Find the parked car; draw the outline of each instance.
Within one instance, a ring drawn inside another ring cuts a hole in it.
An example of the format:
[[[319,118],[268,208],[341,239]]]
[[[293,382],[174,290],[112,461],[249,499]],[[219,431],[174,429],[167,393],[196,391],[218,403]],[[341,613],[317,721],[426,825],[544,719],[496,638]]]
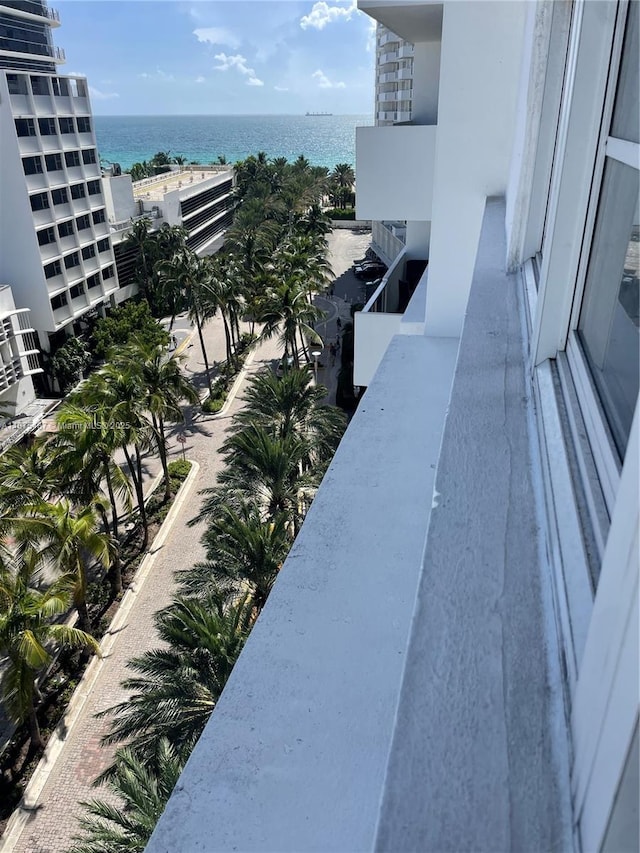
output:
[[[362,265],[355,270],[355,277],[362,280],[372,280],[381,277],[386,273],[387,269],[385,265],[377,263],[375,264]]]

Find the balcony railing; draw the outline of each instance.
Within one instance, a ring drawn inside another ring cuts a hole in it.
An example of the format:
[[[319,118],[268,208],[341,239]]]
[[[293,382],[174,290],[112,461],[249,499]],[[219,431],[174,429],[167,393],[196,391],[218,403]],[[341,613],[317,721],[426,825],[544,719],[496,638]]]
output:
[[[5,37],[0,37],[0,52],[18,53],[33,56],[39,56],[48,57],[60,62],[66,61],[65,51],[57,46]]]

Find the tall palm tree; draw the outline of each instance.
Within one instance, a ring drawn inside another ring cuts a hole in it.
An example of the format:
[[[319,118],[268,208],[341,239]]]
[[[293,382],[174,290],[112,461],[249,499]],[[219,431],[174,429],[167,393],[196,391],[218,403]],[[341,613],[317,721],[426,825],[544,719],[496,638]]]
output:
[[[54,502],[43,502],[23,509],[22,515],[15,519],[13,524],[17,541],[25,543],[31,548],[37,542],[42,546],[40,556],[44,564],[53,568],[61,575],[73,580],[72,599],[78,614],[78,623],[81,630],[87,632],[91,630],[87,601],[88,577],[88,561],[97,562],[105,568],[109,568],[115,545],[110,534],[97,532],[98,523],[95,502],[74,512],[72,505],[65,498]]]
[[[122,589],[122,582],[119,549],[119,503],[129,512],[132,504],[131,483],[123,471],[115,462],[113,456],[122,443],[121,430],[111,429],[101,418],[97,417],[98,412],[68,400],[57,410],[56,419],[58,431],[50,443],[54,455],[52,468],[56,473],[63,493],[77,505],[89,505],[95,497],[103,497],[103,487],[106,486],[108,505],[98,500],[97,509],[104,507],[102,515],[106,531],[112,530],[114,548],[114,557],[109,571],[112,593],[116,596]],[[107,519],[110,508],[111,522]]]
[[[143,295],[150,292],[153,267],[156,257],[157,244],[150,233],[151,219],[147,217],[143,217],[132,222],[131,228],[124,241],[126,247],[134,249],[137,255],[137,265],[140,271],[142,279],[142,290]]]
[[[217,589],[237,595],[249,591],[253,605],[259,612],[264,605],[274,582],[291,545],[288,517],[284,514],[276,515],[272,520],[265,522],[259,507],[252,503],[245,503],[238,510],[228,504],[222,504],[217,514],[211,521],[202,539],[207,551],[207,560],[191,569],[178,573],[178,580],[184,593],[198,597],[209,595]]]
[[[225,336],[226,356],[228,364],[237,363],[236,349],[239,338],[239,318],[243,312],[244,302],[242,293],[243,283],[242,271],[229,255],[224,260],[217,258],[207,258],[203,264],[205,275],[201,288],[201,301],[207,314],[215,313],[219,309],[222,317]]]
[[[26,448],[18,444],[0,455],[0,516],[14,513],[18,507],[44,500],[60,493],[57,475],[51,464],[51,451],[47,437],[37,438]]]
[[[168,467],[166,429],[166,422],[180,423],[185,420],[181,405],[183,401],[193,404],[200,402],[197,391],[181,371],[179,358],[168,358],[163,347],[151,346],[134,338],[133,342],[114,359],[114,363],[126,371],[131,371],[137,375],[142,396],[140,401],[144,409],[150,413],[154,434],[155,442],[161,462],[165,483],[165,500],[171,498],[171,487]]]
[[[306,350],[305,339],[322,345],[322,339],[313,326],[323,317],[323,312],[316,306],[309,303],[305,286],[298,275],[294,275],[276,285],[265,297],[264,311],[260,319],[264,325],[260,337],[265,340],[279,334],[279,340],[283,348],[283,358],[292,357],[295,365],[299,367],[299,356],[298,337],[304,351]]]
[[[205,274],[203,263],[191,249],[185,247],[178,250],[171,259],[160,264],[158,268],[159,274],[165,284],[174,288],[183,294],[188,307],[190,316],[196,325],[205,367],[206,378],[210,393],[213,393],[212,382],[208,358],[204,342],[202,329],[207,317],[203,303],[201,289]]]
[[[136,674],[121,683],[130,694],[127,700],[99,714],[112,717],[111,730],[104,739],[105,743],[131,742],[136,749],[148,750],[163,736],[177,749],[190,750],[200,735],[221,693],[247,637],[253,617],[250,603],[243,599],[229,603],[218,593],[202,599],[179,598],[170,606],[156,614],[156,627],[163,646],[129,661],[128,666]]]
[[[88,633],[53,621],[67,611],[74,582],[67,574],[43,589],[38,585],[37,554],[33,549],[28,549],[11,564],[0,564],[0,655],[5,657],[0,685],[5,710],[15,724],[28,721],[32,748],[41,748],[43,743],[36,711],[41,697],[37,684],[38,675],[50,662],[53,651],[57,648],[84,648],[97,652],[98,644]]]
[[[106,785],[122,805],[97,799],[81,803],[89,813],[79,819],[83,834],[77,837],[67,853],[142,853],[163,811],[183,768],[185,758],[165,739],[160,739],[153,747],[152,755],[143,757],[128,747],[118,750],[113,768],[107,780],[97,780]]]
[[[244,406],[233,418],[233,426],[242,429],[257,423],[272,431],[275,437],[283,438],[289,435],[296,435],[306,440],[312,454],[304,468],[315,465],[324,466],[330,461],[346,428],[346,419],[342,411],[323,402],[326,396],[326,388],[311,384],[308,370],[291,368],[279,378],[269,369],[252,376],[248,381],[244,397]]]

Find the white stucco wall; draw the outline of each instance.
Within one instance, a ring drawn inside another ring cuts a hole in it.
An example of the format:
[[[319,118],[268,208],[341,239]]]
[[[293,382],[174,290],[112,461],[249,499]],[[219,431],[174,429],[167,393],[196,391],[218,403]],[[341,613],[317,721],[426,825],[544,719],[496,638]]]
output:
[[[504,194],[509,175],[521,65],[522,40],[528,3],[521,2],[494,2],[490,0],[463,0],[444,4],[438,123],[433,190],[432,220],[426,334],[449,336],[460,334],[470,287],[486,197]],[[420,81],[414,78],[414,89],[418,89]]]
[[[114,177],[103,177],[103,183],[104,195],[107,212],[107,217],[110,222],[120,222],[134,217],[139,214],[138,206],[134,198],[133,193],[131,176],[127,174]]]
[[[397,220],[430,220],[433,189],[437,128],[433,126],[390,126],[386,127],[356,127],[356,153],[357,173],[356,196],[356,214],[358,219]]]
[[[419,87],[414,87],[412,103],[412,120],[415,124],[426,125],[436,125],[438,118],[438,107],[441,45],[440,41],[416,43],[414,50],[414,80],[418,78],[421,82]]]
[[[354,314],[355,333],[354,346],[354,370],[353,379],[354,385],[368,387],[392,339],[400,330],[402,315],[360,311]]]

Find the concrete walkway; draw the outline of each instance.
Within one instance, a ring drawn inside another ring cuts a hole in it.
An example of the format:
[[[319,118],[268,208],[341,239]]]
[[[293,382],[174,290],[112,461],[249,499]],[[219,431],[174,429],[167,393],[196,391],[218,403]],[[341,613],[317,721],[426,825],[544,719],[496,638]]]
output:
[[[107,800],[106,788],[94,789],[91,784],[110,762],[113,751],[100,745],[109,728],[108,720],[95,718],[95,714],[128,698],[120,682],[130,674],[126,666],[129,659],[157,646],[153,619],[156,612],[170,603],[174,589],[174,571],[191,566],[205,556],[200,541],[203,527],[187,528],[187,522],[195,515],[200,504],[198,491],[214,484],[223,464],[219,452],[232,416],[243,405],[241,392],[220,416],[207,416],[189,410],[186,424],[172,429],[169,438],[170,458],[182,458],[182,446],[176,439],[180,432],[188,439],[184,446],[185,457],[198,463],[199,469],[188,494],[184,496],[169,534],[160,547],[156,548],[152,568],[140,586],[127,617],[111,637],[112,643],[108,655],[101,663],[98,675],[60,750],[35,802],[28,802],[12,832],[0,847],[1,853],[61,853],[69,847],[78,831],[77,817],[81,814],[80,802],[97,796]],[[336,318],[349,319],[349,305],[344,299],[319,297],[321,307],[328,312],[326,323],[319,331],[327,340],[325,367],[319,371],[318,382],[333,385],[339,366],[329,367],[328,342],[337,333]],[[367,239],[347,232],[337,232],[340,250],[331,257],[336,276],[340,277]],[[201,389],[204,384],[203,362],[197,336],[181,335],[180,347],[184,347],[187,372]],[[215,318],[205,328],[205,341],[210,361],[223,361],[225,353],[221,319]],[[265,343],[258,348],[246,372],[252,374],[275,362],[279,354],[276,340]],[[159,463],[151,456],[145,460],[147,479],[152,479],[159,472]]]

